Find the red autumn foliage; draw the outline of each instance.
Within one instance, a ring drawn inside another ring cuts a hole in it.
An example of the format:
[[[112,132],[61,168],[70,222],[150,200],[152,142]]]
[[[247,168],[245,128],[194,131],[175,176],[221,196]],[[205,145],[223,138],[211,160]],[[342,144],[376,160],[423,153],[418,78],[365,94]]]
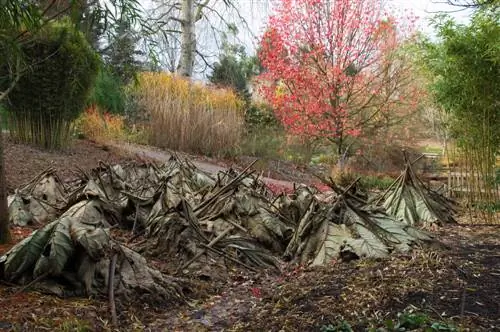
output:
[[[261,298],[262,296],[262,292],[260,288],[256,287],[253,287],[250,289],[253,296],[257,298]]]
[[[415,107],[418,94],[416,90],[408,87],[411,80],[410,69],[398,51],[402,42],[409,34],[415,19],[410,17],[397,19],[384,10],[379,0],[278,0],[274,15],[270,17],[268,30],[263,36],[259,56],[265,71],[260,77],[260,92],[273,106],[279,119],[290,133],[310,139],[327,139],[337,145],[339,154],[343,153],[347,138],[358,136],[364,130],[386,120],[390,111],[402,107]]]

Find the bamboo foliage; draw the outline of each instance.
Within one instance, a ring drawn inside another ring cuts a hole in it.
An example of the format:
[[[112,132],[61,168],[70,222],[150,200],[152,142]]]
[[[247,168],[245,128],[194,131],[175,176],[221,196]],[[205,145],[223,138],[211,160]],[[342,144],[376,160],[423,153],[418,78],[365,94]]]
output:
[[[493,10],[484,9],[475,13],[468,25],[460,25],[449,18],[437,19],[435,24],[441,41],[437,43],[427,43],[425,62],[433,77],[430,87],[436,101],[444,110],[450,118],[449,126],[450,136],[454,142],[454,147],[447,150],[449,157],[456,161],[450,171],[450,190],[463,196],[469,207],[482,211],[484,219],[495,221],[500,196],[499,169],[498,157],[500,156],[500,114],[499,110],[500,90],[500,58],[498,50],[500,46],[500,20],[498,14]]]
[[[495,222],[497,218],[498,202],[500,202],[500,185],[498,181],[498,159],[488,145],[483,146],[470,144],[459,146],[453,145],[446,151],[450,159],[455,161],[449,164],[449,175],[448,185],[450,195],[463,199],[466,206],[470,208],[468,212],[479,212],[481,219],[486,221]]]
[[[455,137],[454,143],[449,147],[447,153],[454,162],[450,164],[449,177],[450,193],[463,199],[471,212],[479,212],[482,220],[493,222],[497,221],[498,202],[500,202],[500,183],[497,175],[500,168],[498,126],[500,120],[497,107],[494,102],[488,101],[481,103],[471,109],[454,113],[455,119],[452,123],[453,136]]]
[[[99,59],[82,34],[73,27],[64,21],[48,25],[35,35],[32,42],[22,46],[22,51],[31,67],[29,75],[23,75],[16,86],[8,96],[6,105],[9,113],[9,122],[12,136],[18,141],[37,145],[46,148],[62,148],[68,141],[72,122],[82,111],[98,71]]]
[[[28,143],[47,148],[60,148],[69,140],[70,134],[71,122],[64,119],[59,119],[50,117],[46,119],[43,114],[31,114],[27,112],[18,114],[14,113],[10,114],[9,123],[10,132],[14,139],[20,142]]]

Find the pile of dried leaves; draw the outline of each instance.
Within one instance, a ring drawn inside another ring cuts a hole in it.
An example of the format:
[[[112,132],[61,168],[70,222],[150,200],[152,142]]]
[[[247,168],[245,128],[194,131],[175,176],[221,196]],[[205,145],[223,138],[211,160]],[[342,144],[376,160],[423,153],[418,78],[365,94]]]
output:
[[[381,202],[386,211],[397,219],[409,225],[429,228],[437,225],[439,226],[450,223],[456,223],[455,216],[458,211],[458,207],[457,203],[425,185],[421,179],[417,176],[412,167],[412,163],[406,159],[406,163],[405,168],[401,175],[395,180],[385,193],[383,193],[376,201]]]
[[[73,295],[89,295],[99,292],[105,292],[111,286],[118,295],[126,297],[134,297],[146,295],[149,300],[174,302],[182,300],[180,281],[175,278],[166,276],[147,265],[146,259],[134,251],[112,239],[110,235],[110,227],[117,225],[120,220],[119,206],[115,205],[102,191],[102,187],[90,178],[79,181],[72,186],[65,187],[51,172],[47,172],[39,182],[30,184],[15,194],[10,208],[14,222],[24,222],[54,219],[20,242],[0,258],[0,277],[12,283],[31,285],[36,284],[37,288],[62,296]],[[62,198],[59,205],[55,204],[55,197]],[[12,204],[18,204],[14,210]],[[41,192],[41,188],[48,189]]]
[[[279,270],[282,262],[287,259],[302,264],[325,265],[334,260],[348,260],[361,257],[384,257],[394,252],[407,252],[414,247],[433,242],[432,236],[390,216],[381,208],[372,206],[346,189],[335,188],[335,194],[325,199],[314,189],[300,185],[292,194],[275,196],[250,170],[250,166],[241,172],[230,170],[213,175],[201,171],[189,162],[174,158],[162,166],[147,164],[109,165],[103,164],[89,173],[81,172],[79,179],[71,182],[62,182],[53,170],[48,170],[20,189],[9,199],[12,224],[20,225],[33,223],[45,225],[0,257],[0,278],[14,283],[41,287],[59,295],[104,293],[110,288],[125,297],[146,295],[162,301],[179,301],[183,299],[182,289],[185,285],[185,279],[168,276],[149,266],[145,257],[152,257],[170,264],[169,274],[191,274],[207,267],[214,270],[229,267],[240,267],[254,271],[265,269]],[[132,249],[111,235],[113,227],[130,231],[129,241],[142,238]]]

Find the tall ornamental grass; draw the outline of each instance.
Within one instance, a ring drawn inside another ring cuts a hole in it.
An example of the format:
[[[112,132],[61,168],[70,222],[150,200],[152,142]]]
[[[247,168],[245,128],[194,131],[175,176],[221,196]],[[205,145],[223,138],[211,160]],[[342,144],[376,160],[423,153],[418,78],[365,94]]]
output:
[[[224,89],[217,89],[192,82],[177,76],[164,73],[148,73],[140,73],[138,80],[138,84],[133,93],[136,105],[140,111],[144,112],[148,121],[147,126],[149,143],[159,147],[188,152],[200,153],[208,155],[223,155],[231,152],[239,146],[244,128],[244,118],[243,103],[234,92]]]

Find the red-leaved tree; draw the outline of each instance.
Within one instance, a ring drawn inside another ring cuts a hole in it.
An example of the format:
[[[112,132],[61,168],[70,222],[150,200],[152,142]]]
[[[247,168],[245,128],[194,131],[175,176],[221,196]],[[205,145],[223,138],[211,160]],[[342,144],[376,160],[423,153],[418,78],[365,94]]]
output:
[[[407,18],[398,20],[385,11],[380,0],[280,0],[276,3],[274,15],[270,18],[268,28],[262,39],[259,56],[265,71],[260,77],[260,91],[274,108],[277,116],[289,133],[311,139],[326,139],[336,145],[339,156],[347,156],[351,138],[360,135],[361,131],[374,130],[390,123],[392,115],[403,107],[406,111],[416,106],[418,90],[412,83],[411,66],[400,46],[409,34],[414,18]]]

